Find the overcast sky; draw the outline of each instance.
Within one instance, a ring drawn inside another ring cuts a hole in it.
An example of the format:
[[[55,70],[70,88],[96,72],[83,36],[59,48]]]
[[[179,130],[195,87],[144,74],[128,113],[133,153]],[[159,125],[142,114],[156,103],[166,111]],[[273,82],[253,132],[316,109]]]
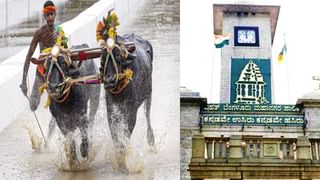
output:
[[[320,28],[320,9],[317,5],[317,1],[306,0],[302,1],[294,1],[286,0],[282,1],[264,0],[255,0],[253,4],[270,5],[281,5],[276,32],[272,49],[272,71],[274,82],[273,86],[274,90],[274,98],[273,103],[280,104],[295,104],[298,98],[302,98],[304,94],[313,91],[319,87],[320,81],[316,81],[312,80],[312,76],[316,75],[320,76],[320,58],[318,57],[320,50],[319,40]],[[180,85],[192,90],[199,92],[202,97],[207,97],[209,102],[219,102],[220,74],[220,50],[214,48],[213,25],[213,11],[212,4],[216,3],[223,4],[243,3],[250,4],[250,1],[214,0],[203,0],[199,1],[193,0],[181,0],[181,16],[180,20],[181,26],[181,38]],[[286,39],[288,52],[281,64],[277,64],[277,57],[283,45],[284,41],[283,34],[286,34]]]

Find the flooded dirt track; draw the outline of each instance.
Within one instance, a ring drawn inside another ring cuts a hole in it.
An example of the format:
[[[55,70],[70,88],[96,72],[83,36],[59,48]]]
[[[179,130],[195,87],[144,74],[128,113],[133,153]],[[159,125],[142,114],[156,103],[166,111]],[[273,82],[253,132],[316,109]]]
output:
[[[151,114],[151,124],[154,130],[155,138],[155,148],[150,148],[147,144],[147,127],[145,118],[143,108],[139,108],[137,122],[130,141],[132,148],[138,152],[142,158],[133,158],[131,162],[133,166],[142,164],[142,171],[135,173],[124,174],[113,168],[113,147],[106,116],[106,110],[103,92],[100,98],[100,105],[98,113],[89,133],[91,141],[90,152],[92,162],[86,171],[74,172],[70,172],[59,170],[61,166],[59,150],[61,149],[63,139],[60,131],[56,128],[53,135],[48,144],[48,148],[43,148],[43,142],[39,152],[32,150],[32,146],[29,134],[27,128],[33,134],[36,140],[42,136],[38,129],[35,118],[32,113],[28,110],[17,115],[9,126],[0,133],[0,179],[84,179],[88,180],[95,179],[135,179],[180,179],[179,160],[179,138],[179,42],[179,24],[180,2],[173,0],[148,0],[144,8],[133,15],[130,24],[119,28],[119,34],[130,33],[135,33],[150,41],[153,47],[154,54],[153,67],[153,88]],[[42,107],[47,95],[43,95],[41,104],[36,112],[46,137],[49,123],[51,117],[50,112]]]

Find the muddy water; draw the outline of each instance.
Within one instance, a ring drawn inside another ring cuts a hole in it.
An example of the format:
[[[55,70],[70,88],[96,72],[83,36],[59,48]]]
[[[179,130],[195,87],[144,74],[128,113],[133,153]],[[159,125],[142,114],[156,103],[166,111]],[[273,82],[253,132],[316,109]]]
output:
[[[155,148],[150,148],[147,144],[147,132],[146,119],[142,108],[139,109],[137,122],[130,143],[131,147],[128,162],[132,169],[139,172],[124,174],[119,171],[114,165],[114,152],[106,117],[106,109],[104,99],[102,94],[98,113],[90,131],[90,137],[91,141],[90,148],[90,159],[86,160],[80,160],[83,171],[72,172],[63,170],[68,169],[67,159],[63,151],[65,141],[57,127],[53,135],[50,140],[47,139],[47,148],[44,148],[44,142],[40,140],[41,134],[37,126],[34,115],[28,110],[20,114],[17,114],[14,121],[0,133],[0,179],[120,179],[179,179],[179,96],[179,5],[179,1],[171,0],[153,0],[148,2],[142,10],[137,12],[132,18],[132,23],[125,27],[119,29],[120,34],[134,32],[149,40],[153,46],[154,51],[153,76],[153,89],[151,115],[151,124],[154,130],[155,136]],[[49,111],[42,108],[46,98],[43,94],[41,105],[36,112],[45,135],[46,136],[50,119],[50,115]],[[32,143],[29,133],[33,137],[35,148],[41,148],[36,150],[32,150]]]

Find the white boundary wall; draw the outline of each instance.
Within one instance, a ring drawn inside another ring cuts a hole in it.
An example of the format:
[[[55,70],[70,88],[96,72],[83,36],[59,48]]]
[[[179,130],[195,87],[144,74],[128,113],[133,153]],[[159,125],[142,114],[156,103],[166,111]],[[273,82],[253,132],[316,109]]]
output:
[[[142,7],[146,0],[101,0],[96,3],[73,19],[62,24],[62,26],[66,34],[69,38],[69,46],[86,43],[91,47],[97,46],[96,37],[95,38],[96,32],[95,32],[98,21],[102,19],[111,8],[115,8],[120,20],[120,27],[126,25],[130,22],[132,14],[138,9]],[[25,48],[15,55],[9,58],[0,64],[0,131],[1,131],[22,112],[29,109],[29,105],[26,98],[23,95],[19,87],[22,79],[22,75],[23,67],[28,48]],[[32,88],[36,66],[31,64],[29,69],[28,82],[28,93],[29,95]],[[32,57],[38,57],[39,53],[39,49],[37,49]],[[38,108],[43,108],[41,103]]]

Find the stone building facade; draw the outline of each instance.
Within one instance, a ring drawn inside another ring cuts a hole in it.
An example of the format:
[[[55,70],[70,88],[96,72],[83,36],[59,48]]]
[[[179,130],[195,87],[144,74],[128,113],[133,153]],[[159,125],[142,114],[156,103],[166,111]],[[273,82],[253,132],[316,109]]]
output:
[[[280,7],[276,6],[224,5],[213,5],[214,17],[214,26],[215,34],[221,34],[225,32],[231,32],[230,45],[222,49],[220,104],[208,104],[206,98],[200,97],[198,93],[186,90],[181,91],[180,106],[181,132],[180,136],[181,142],[181,179],[320,179],[320,90],[309,93],[297,100],[297,104],[287,105],[272,104],[273,95],[271,68],[270,62],[271,58],[271,48],[276,27]]]
[[[192,97],[182,96],[180,100],[181,104],[181,129],[180,133],[181,145],[181,179],[319,179],[320,175],[320,125],[319,121],[320,115],[320,90],[306,95],[297,101],[297,108],[293,105],[281,105],[281,111],[285,108],[294,108],[298,111],[288,113],[283,115],[294,116],[292,115],[302,116],[307,122],[301,122],[301,118],[287,123],[297,123],[278,126],[265,122],[267,124],[261,126],[251,125],[228,125],[221,123],[207,125],[201,122],[203,118],[202,108],[206,106],[206,98],[195,96]],[[277,107],[266,105],[265,107],[276,109]],[[280,118],[283,112],[278,112],[278,118]],[[223,104],[219,104],[226,108],[230,108]],[[214,117],[218,113],[212,113]],[[229,111],[225,114],[231,113],[233,111]]]

